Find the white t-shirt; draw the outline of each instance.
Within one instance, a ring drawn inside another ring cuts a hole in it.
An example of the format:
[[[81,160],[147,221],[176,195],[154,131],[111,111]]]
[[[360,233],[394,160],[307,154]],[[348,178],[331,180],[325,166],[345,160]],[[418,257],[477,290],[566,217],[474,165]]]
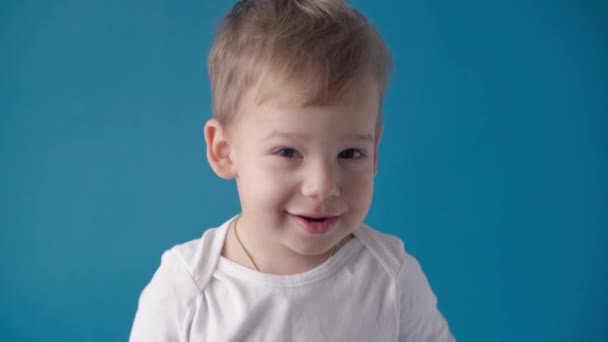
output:
[[[275,275],[258,272],[233,262],[219,255],[231,220],[216,228],[208,229],[201,238],[174,247],[163,254],[160,266],[141,295],[130,338],[131,342],[182,341],[220,342],[229,341],[327,341],[336,342],[371,341],[375,342],[402,341],[420,342],[433,341],[454,341],[446,321],[437,308],[436,299],[418,262],[404,250],[403,243],[396,237],[382,233],[364,225],[354,232],[355,238],[351,239],[330,259],[312,270],[296,275]]]

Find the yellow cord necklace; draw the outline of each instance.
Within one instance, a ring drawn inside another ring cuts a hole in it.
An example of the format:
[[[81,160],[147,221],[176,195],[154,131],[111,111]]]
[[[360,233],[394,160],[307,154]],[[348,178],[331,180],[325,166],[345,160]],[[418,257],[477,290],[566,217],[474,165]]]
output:
[[[234,224],[234,230],[235,236],[241,248],[246,255],[253,266],[255,270],[259,272],[259,269],[257,265],[253,259],[251,255],[242,242],[238,234],[237,227],[238,220],[240,219],[241,215],[240,215],[235,219]],[[339,243],[338,243],[331,248],[330,253],[327,259],[328,260],[334,255],[338,247]]]

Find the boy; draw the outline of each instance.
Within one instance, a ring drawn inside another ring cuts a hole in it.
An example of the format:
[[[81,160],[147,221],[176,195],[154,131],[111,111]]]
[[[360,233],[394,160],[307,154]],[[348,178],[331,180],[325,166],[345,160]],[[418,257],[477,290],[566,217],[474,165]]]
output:
[[[379,232],[362,224],[370,206],[377,163],[377,149],[382,133],[381,104],[391,65],[389,53],[381,38],[364,17],[340,0],[242,0],[234,6],[217,34],[209,58],[214,117],[206,123],[204,130],[208,162],[219,177],[236,180],[242,212],[219,227],[207,230],[200,239],[176,246],[163,254],[161,265],[141,295],[130,341],[453,341],[446,322],[436,307],[436,299],[417,261],[405,251],[400,239]]]

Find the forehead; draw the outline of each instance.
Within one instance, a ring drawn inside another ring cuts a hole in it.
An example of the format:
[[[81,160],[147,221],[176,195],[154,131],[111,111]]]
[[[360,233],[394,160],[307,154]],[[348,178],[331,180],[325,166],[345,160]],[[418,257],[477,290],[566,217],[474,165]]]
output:
[[[378,82],[370,76],[359,80],[338,93],[338,96],[323,101],[311,96],[310,85],[304,82],[287,82],[274,79],[267,79],[258,86],[251,89],[243,98],[240,113],[242,123],[253,124],[259,126],[283,126],[287,128],[296,129],[304,125],[322,130],[329,127],[333,129],[353,129],[366,130],[370,127],[376,128],[379,118],[381,94]]]
[[[338,84],[330,84],[324,75],[320,75],[313,72],[309,75],[299,76],[292,74],[283,74],[279,72],[273,72],[270,68],[265,76],[261,77],[251,90],[257,105],[262,105],[267,102],[272,102],[276,105],[285,105],[305,107],[322,107],[355,102],[363,97],[378,95],[378,101],[380,101],[380,91],[379,80],[368,72],[352,75]]]

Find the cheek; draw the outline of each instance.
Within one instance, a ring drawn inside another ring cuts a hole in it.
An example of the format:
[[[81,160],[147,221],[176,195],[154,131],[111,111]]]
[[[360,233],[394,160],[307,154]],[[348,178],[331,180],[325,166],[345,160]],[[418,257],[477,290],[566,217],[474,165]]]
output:
[[[367,210],[370,204],[373,192],[374,176],[371,168],[365,171],[351,174],[346,180],[346,182],[343,187],[343,195],[348,198],[351,206],[360,210]]]
[[[248,163],[246,168],[240,173],[238,182],[239,192],[246,205],[272,211],[288,200],[293,190],[292,177],[287,177],[281,173],[271,169],[262,164],[257,164],[253,163]]]

